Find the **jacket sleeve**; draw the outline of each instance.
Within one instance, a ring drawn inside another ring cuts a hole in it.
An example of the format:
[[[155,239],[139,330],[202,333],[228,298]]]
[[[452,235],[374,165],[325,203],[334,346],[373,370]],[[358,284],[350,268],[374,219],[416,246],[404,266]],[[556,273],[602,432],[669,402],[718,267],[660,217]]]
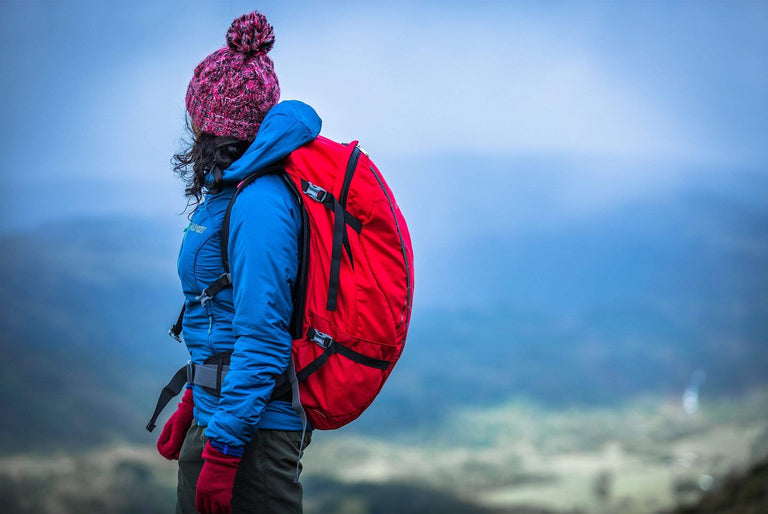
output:
[[[301,220],[298,203],[288,186],[278,175],[267,175],[256,180],[241,192],[232,210],[230,221],[230,234],[228,246],[234,305],[233,332],[236,339],[228,373],[223,381],[220,402],[206,429],[206,435],[218,443],[236,447],[248,444],[273,390],[276,378],[286,370],[290,362],[292,340],[289,329],[293,306],[292,291],[298,269],[298,241],[301,225]]]

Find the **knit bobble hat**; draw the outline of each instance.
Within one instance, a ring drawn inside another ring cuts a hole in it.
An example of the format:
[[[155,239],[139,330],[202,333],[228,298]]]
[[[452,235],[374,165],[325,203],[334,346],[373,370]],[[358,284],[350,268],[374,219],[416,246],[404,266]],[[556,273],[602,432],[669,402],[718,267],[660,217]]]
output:
[[[193,121],[201,131],[220,136],[228,136],[243,140],[250,140],[254,138],[265,115],[279,100],[280,90],[273,63],[267,54],[272,48],[275,40],[272,26],[268,24],[266,17],[255,10],[234,20],[226,35],[226,46],[209,55],[196,68],[189,84],[186,96],[186,107]]]

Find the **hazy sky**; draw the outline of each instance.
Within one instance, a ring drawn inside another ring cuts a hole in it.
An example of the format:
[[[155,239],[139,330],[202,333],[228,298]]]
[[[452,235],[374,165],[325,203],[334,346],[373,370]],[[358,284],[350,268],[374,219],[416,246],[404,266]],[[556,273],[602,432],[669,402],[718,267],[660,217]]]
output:
[[[484,169],[472,168],[473,157],[496,161],[495,185],[516,186],[516,163],[555,159],[562,179],[547,195],[556,198],[550,209],[597,209],[636,194],[649,194],[689,179],[697,169],[765,169],[768,162],[768,5],[764,2],[482,2],[470,8],[465,2],[392,2],[376,7],[357,2],[138,2],[3,0],[0,4],[0,106],[3,190],[0,231],[6,232],[51,221],[96,214],[131,214],[181,224],[181,185],[170,173],[169,159],[182,135],[185,90],[195,64],[222,44],[232,18],[258,7],[275,26],[276,44],[272,53],[285,99],[302,99],[315,107],[323,119],[323,134],[339,140],[359,139],[384,170],[408,218],[425,221],[413,229],[416,244],[430,246],[437,219],[452,210],[453,194],[461,190],[465,202],[497,203],[496,218],[503,217],[503,193],[483,185]]]

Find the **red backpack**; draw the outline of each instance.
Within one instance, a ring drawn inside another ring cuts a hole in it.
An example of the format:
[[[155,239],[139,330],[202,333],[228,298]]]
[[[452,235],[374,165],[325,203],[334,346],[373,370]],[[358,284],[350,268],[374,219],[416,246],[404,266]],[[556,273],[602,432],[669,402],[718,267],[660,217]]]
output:
[[[293,292],[294,312],[291,324],[293,367],[277,380],[271,399],[289,399],[300,412],[295,386],[297,382],[303,413],[315,429],[336,429],[355,419],[372,403],[403,351],[410,319],[413,293],[413,252],[408,228],[391,191],[375,165],[357,143],[341,144],[320,136],[293,152],[279,164],[257,171],[238,184],[223,221],[221,247],[225,273],[204,290],[199,299],[205,301],[230,284],[227,251],[230,213],[239,193],[254,180],[268,173],[280,173],[297,195],[303,218],[298,277]],[[162,392],[146,430],[152,431],[159,413],[186,383],[208,384],[212,392],[218,393],[229,359],[229,353],[212,356],[202,365],[190,364],[180,369]],[[184,309],[169,333],[180,342]]]
[[[303,238],[299,273],[294,294],[293,344],[292,352],[302,405],[312,426],[317,429],[336,429],[357,418],[371,403],[381,389],[403,351],[410,319],[413,293],[413,255],[410,237],[404,218],[379,170],[357,143],[340,144],[321,136],[291,153],[279,166],[259,171],[241,182],[232,198],[224,221],[221,247],[224,266],[228,269],[227,243],[230,211],[239,192],[253,180],[266,173],[284,171],[303,208]],[[277,384],[273,399],[290,390],[290,383]]]

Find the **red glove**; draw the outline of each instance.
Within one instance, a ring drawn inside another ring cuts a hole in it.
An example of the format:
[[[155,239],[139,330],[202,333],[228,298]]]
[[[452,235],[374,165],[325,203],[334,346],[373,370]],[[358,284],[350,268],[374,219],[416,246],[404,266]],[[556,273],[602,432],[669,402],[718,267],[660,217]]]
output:
[[[205,461],[197,481],[195,508],[202,513],[229,514],[231,509],[232,492],[237,469],[242,457],[226,455],[213,447],[209,441],[205,445],[202,455]]]
[[[187,432],[193,420],[193,410],[194,408],[192,388],[188,388],[184,394],[175,413],[169,419],[164,426],[157,443],[157,449],[162,456],[169,460],[178,459],[181,447]]]

